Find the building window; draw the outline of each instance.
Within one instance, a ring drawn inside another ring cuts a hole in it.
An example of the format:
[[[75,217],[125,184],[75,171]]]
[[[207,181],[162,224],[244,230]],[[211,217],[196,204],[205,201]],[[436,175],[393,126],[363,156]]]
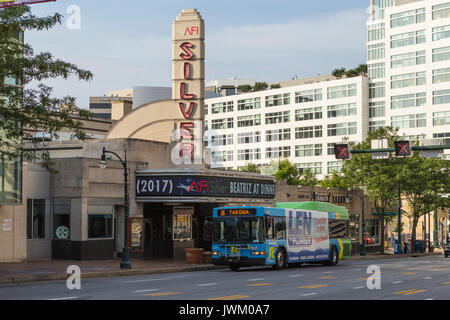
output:
[[[232,162],[233,160],[233,152],[232,150],[230,151],[215,151],[211,152],[212,161],[213,163]]]
[[[377,24],[371,25],[368,27],[368,41],[374,41],[381,40],[385,38],[385,23],[381,23]]]
[[[433,126],[450,125],[450,111],[447,111],[443,112],[437,112],[433,113]]]
[[[446,104],[450,103],[450,90],[439,90],[437,91],[433,91],[433,105],[438,104]]]
[[[302,157],[321,156],[322,154],[322,144],[311,144],[309,145],[299,145],[295,146],[295,156],[298,157]]]
[[[92,239],[97,238],[112,238],[112,227],[113,229],[112,214],[107,214],[105,215],[88,215],[88,238]]]
[[[257,148],[258,149],[246,149],[238,150],[238,160],[240,161],[257,160],[261,159],[261,149]]]
[[[320,126],[315,126],[301,127],[295,128],[295,139],[305,139],[322,137],[322,125],[318,125]]]
[[[392,28],[400,27],[412,24],[420,23],[425,22],[425,8],[420,8],[422,9],[412,10],[391,15],[391,19],[390,23]]]
[[[327,95],[328,99],[332,99],[348,97],[357,95],[357,85],[355,84],[348,84],[350,85],[345,85],[341,86],[331,87],[327,89]]]
[[[297,109],[295,112],[295,121],[302,121],[318,119],[322,119],[322,107],[315,107],[317,108]]]
[[[441,69],[433,70],[433,83],[449,82],[450,80],[450,68],[443,68],[445,69]]]
[[[228,135],[223,134],[225,135],[211,136],[211,146],[215,147],[220,146],[233,145],[233,134],[226,134]]]
[[[269,96],[266,96],[265,101],[265,106],[268,107],[278,106],[290,104],[290,93],[284,93],[286,94],[281,94]]]
[[[261,115],[257,114],[257,115],[244,116],[238,117],[237,122],[238,120],[238,127],[247,127],[256,126],[261,124]]]
[[[397,55],[392,55],[391,58],[391,68],[393,69],[401,67],[405,67],[418,65],[425,64],[426,62],[426,51],[424,50],[420,51],[403,54]]]
[[[238,111],[248,110],[257,109],[261,107],[261,104],[260,97],[258,97],[254,98],[246,99],[242,100],[238,100],[237,104],[238,108]]]
[[[400,116],[391,117],[391,126],[395,128],[403,129],[414,128],[425,127],[426,125],[426,114],[424,113],[422,114],[415,114]]]
[[[433,134],[433,137],[434,139],[439,138],[450,138],[450,132],[445,132],[447,133],[439,133]]]
[[[385,57],[385,44],[383,43],[379,43],[381,44],[368,45],[368,60],[375,60],[384,59]]]
[[[313,162],[309,163],[298,163],[296,164],[297,168],[304,169],[310,168],[313,173],[316,174],[322,174],[322,162]]]
[[[273,124],[290,122],[290,111],[283,111],[285,112],[266,113],[265,116],[265,123],[268,124]]]
[[[380,128],[386,127],[385,126],[385,121],[383,120],[379,121],[369,121],[369,133],[372,133],[376,131]]]
[[[433,59],[432,57],[433,62],[437,62],[446,61],[450,60],[450,47],[441,47],[443,48],[439,48],[433,49],[432,54],[433,52]]]
[[[450,17],[450,2],[442,4],[433,6],[432,8],[432,12],[433,20],[441,19]]]
[[[343,164],[343,161],[328,161],[327,164],[327,172],[328,174],[332,174],[334,171],[339,173],[340,172],[341,172]]]
[[[374,83],[369,83],[369,98],[371,99],[385,97],[385,82],[378,82]]]
[[[385,102],[383,101],[379,101],[377,102],[370,102],[369,105],[369,118],[385,117]]]
[[[322,89],[316,89],[312,90],[309,90],[297,92],[295,92],[295,103],[304,103],[316,101],[321,101],[322,99]]]
[[[419,30],[419,31],[403,33],[404,34],[392,35],[391,38],[391,48],[397,48],[407,46],[424,43],[426,42],[425,30]]]
[[[424,71],[425,72],[421,72],[405,74],[395,76],[391,76],[391,89],[403,88],[408,87],[425,85],[426,83],[426,72]]]
[[[287,129],[271,130],[266,131],[266,142],[281,141],[290,140],[291,136],[290,130],[288,127]]]
[[[274,159],[281,158],[287,158],[291,156],[290,146],[284,146],[282,147],[270,147],[266,148],[266,159],[271,159],[276,158]]]
[[[327,125],[327,134],[329,137],[331,136],[352,135],[357,134],[357,122],[351,122],[349,123],[333,124]]]
[[[368,75],[369,79],[375,79],[384,78],[385,76],[385,63],[383,62],[381,63],[369,64],[368,67]]]
[[[233,112],[234,108],[234,102],[232,101],[227,101],[229,102],[216,103],[211,105],[211,114],[216,114],[229,112]]]
[[[238,136],[238,144],[244,144],[257,143],[261,142],[261,134],[258,130],[257,132],[253,132],[239,133]]]
[[[437,41],[448,38],[450,37],[450,25],[446,25],[448,26],[437,27],[432,29],[432,37],[433,41]]]
[[[378,244],[380,240],[379,239],[379,219],[368,219],[366,222],[366,232],[365,236],[367,245],[368,244]]]
[[[420,93],[415,93],[403,95],[393,96],[391,96],[391,109],[399,109],[413,107],[418,107],[425,106],[426,102],[426,94],[427,93],[424,92]]]
[[[357,113],[356,103],[351,103],[349,104],[336,105],[328,106],[327,109],[327,114],[328,118],[330,118],[343,117],[356,115]]]
[[[45,199],[27,199],[27,239],[45,239]]]

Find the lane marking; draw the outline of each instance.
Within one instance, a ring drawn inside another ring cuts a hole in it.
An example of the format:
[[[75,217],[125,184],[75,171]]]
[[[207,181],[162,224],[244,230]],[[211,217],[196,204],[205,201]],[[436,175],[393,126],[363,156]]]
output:
[[[240,295],[234,295],[232,296],[227,296],[223,297],[213,298],[207,299],[210,300],[231,300],[247,298],[251,297],[252,296]]]
[[[152,297],[160,296],[177,295],[183,294],[180,292],[163,292],[161,293],[146,294],[143,296],[154,296]]]
[[[402,281],[395,281],[391,283],[395,284],[400,284],[404,282]]]
[[[409,292],[402,295],[405,295],[415,294],[418,293],[424,292],[427,290],[415,290],[417,291]]]
[[[250,279],[248,280],[249,282],[256,281],[260,281],[265,279],[263,278],[260,278],[256,279]]]
[[[450,282],[445,282],[442,284],[446,285],[450,284]]]
[[[324,276],[320,277],[316,277],[316,279],[334,279],[338,277],[335,276]]]
[[[289,275],[289,277],[299,277],[303,275],[300,274],[297,274],[293,275]]]
[[[148,289],[144,290],[140,290],[134,291],[136,293],[151,292],[155,291],[159,291],[159,289]]]
[[[323,272],[321,273],[328,274],[334,273],[334,271],[326,271],[328,272]]]
[[[417,274],[417,272],[402,272],[404,273],[399,273],[403,275],[408,275]]]
[[[360,286],[362,287],[353,287],[353,289],[357,290],[358,289],[362,289],[365,287]]]
[[[424,280],[428,280],[433,278],[432,277],[424,277]]]
[[[148,279],[136,280],[124,281],[124,283],[135,283],[144,282],[155,281],[168,280],[171,278],[158,278],[154,279]]]
[[[248,287],[253,287],[266,286],[273,285],[273,283],[258,283],[256,284],[249,284]]]
[[[65,300],[76,299],[79,297],[65,297],[61,298],[57,298],[47,299],[52,301],[61,300]]]
[[[318,293],[310,293],[306,294],[302,294],[302,296],[309,296],[318,295]]]
[[[411,289],[407,290],[393,293],[397,295],[399,294],[403,294],[409,292],[411,292],[416,290],[418,289]]]
[[[399,295],[407,295],[419,293],[427,291],[424,288],[423,290],[417,289],[409,289],[411,290],[402,291],[394,293],[394,294]]]
[[[312,289],[324,287],[328,287],[330,285],[322,284],[318,284],[314,285],[311,285],[298,287],[298,288],[307,289]]]
[[[432,271],[446,271],[447,269],[440,268],[437,268],[433,269],[429,269]]]
[[[197,285],[198,287],[211,286],[218,284],[216,283],[209,283],[207,284],[201,284]]]

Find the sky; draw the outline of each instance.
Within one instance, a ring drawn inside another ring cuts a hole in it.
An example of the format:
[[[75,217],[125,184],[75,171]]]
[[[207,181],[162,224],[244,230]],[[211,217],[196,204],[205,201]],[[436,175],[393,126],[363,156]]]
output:
[[[31,45],[36,52],[50,52],[57,58],[94,72],[94,79],[88,83],[74,79],[64,80],[60,79],[46,80],[45,84],[52,86],[56,97],[69,95],[77,98],[79,108],[88,108],[90,96],[103,96],[109,91],[131,88],[135,86],[171,86],[172,59],[171,54],[172,24],[182,9],[196,8],[205,20],[206,68],[206,81],[235,77],[273,83],[290,79],[296,76],[300,78],[330,73],[334,69],[340,67],[352,68],[366,61],[366,22],[369,17],[368,8],[370,0],[317,0],[313,1],[299,0],[186,0],[182,1],[176,0],[59,0],[52,2],[32,5],[33,14],[41,17],[58,12],[64,16],[64,22],[47,31],[30,31],[25,33],[25,41]],[[73,5],[79,8],[79,28],[73,28],[74,16]]]

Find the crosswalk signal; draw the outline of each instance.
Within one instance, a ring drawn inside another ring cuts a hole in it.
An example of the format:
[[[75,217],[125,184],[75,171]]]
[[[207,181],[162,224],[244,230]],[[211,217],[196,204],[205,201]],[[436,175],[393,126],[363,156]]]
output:
[[[409,141],[395,141],[395,154],[396,156],[400,156],[407,157],[412,156],[411,148],[410,143]]]
[[[335,157],[336,159],[343,160],[349,160],[352,158],[351,151],[351,146],[347,144],[336,144],[334,147]]]

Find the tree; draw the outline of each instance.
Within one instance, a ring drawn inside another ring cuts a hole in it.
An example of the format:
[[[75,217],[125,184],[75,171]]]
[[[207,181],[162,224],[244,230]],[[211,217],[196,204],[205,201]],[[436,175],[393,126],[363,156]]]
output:
[[[278,84],[272,84],[270,85],[270,89],[277,89],[281,88],[281,86],[278,82]]]
[[[332,75],[339,79],[340,79],[344,76],[346,72],[346,68],[337,68],[332,71]]]
[[[402,193],[410,209],[406,216],[412,219],[412,232],[411,236],[412,244],[416,239],[416,229],[420,218],[429,213],[441,207],[450,207],[450,199],[442,195],[450,193],[450,162],[446,160],[434,158],[420,158],[417,153],[412,157],[404,159],[404,163],[399,174],[399,178]],[[411,250],[415,250],[413,244]]]
[[[238,86],[238,90],[241,92],[245,93],[253,91],[252,90],[252,86],[247,84],[243,85]]]
[[[288,159],[283,159],[285,160],[279,160],[278,163],[278,169],[275,174],[275,176],[276,180],[281,181],[286,181],[288,185],[299,185],[299,178],[298,180],[299,173],[297,167],[291,163]]]
[[[388,159],[372,159],[371,154],[354,154],[351,160],[346,160],[342,168],[342,173],[349,182],[350,186],[358,186],[364,189],[372,202],[379,215],[379,219],[381,228],[380,237],[380,249],[382,254],[384,253],[385,227],[385,213],[398,198],[398,173],[401,168],[403,159],[395,158],[390,154]],[[376,132],[371,133],[364,141],[354,146],[353,150],[362,149],[370,149],[372,139],[388,139],[389,146],[393,147],[394,141],[398,140],[397,130],[391,127],[379,128]]]
[[[354,69],[353,69],[346,71],[345,74],[346,77],[349,78],[360,76],[360,73]]]
[[[360,64],[359,66],[354,69],[354,71],[356,71],[359,75],[366,76],[368,71],[368,68],[366,64]]]
[[[341,175],[335,171],[334,170],[331,176],[331,178],[328,174],[325,178],[325,179],[320,182],[321,187],[326,188],[349,189],[353,188],[352,187],[350,183],[346,177],[342,175]]]
[[[261,169],[258,165],[251,163],[249,163],[245,166],[240,168],[240,171],[245,172],[257,173],[261,173]]]
[[[315,186],[319,184],[319,180],[317,179],[315,174],[311,168],[307,168],[305,169],[304,169],[302,174],[298,180],[298,182],[297,184],[301,186]]]
[[[39,157],[31,150],[25,149],[22,140],[28,140],[35,146],[41,139],[34,137],[32,132],[44,132],[54,137],[61,128],[70,128],[80,140],[84,140],[86,136],[82,128],[82,123],[78,118],[85,119],[90,117],[90,112],[77,108],[75,98],[68,96],[61,98],[52,97],[52,89],[40,81],[61,77],[66,79],[73,75],[80,80],[87,81],[92,80],[93,76],[91,72],[81,69],[75,65],[54,58],[51,53],[47,52],[36,54],[30,45],[22,43],[19,38],[27,30],[45,31],[62,22],[62,16],[57,13],[51,16],[43,17],[37,17],[32,14],[29,6],[22,6],[0,9],[0,118],[1,132],[0,137],[1,153],[2,157],[16,158],[22,156],[31,161]],[[43,153],[40,157],[46,167],[50,167],[51,163],[48,151]],[[26,86],[33,81],[39,82],[37,89],[31,89]]]
[[[253,91],[255,92],[260,91],[267,90],[268,86],[269,85],[265,82],[256,82],[254,86],[253,87]]]

